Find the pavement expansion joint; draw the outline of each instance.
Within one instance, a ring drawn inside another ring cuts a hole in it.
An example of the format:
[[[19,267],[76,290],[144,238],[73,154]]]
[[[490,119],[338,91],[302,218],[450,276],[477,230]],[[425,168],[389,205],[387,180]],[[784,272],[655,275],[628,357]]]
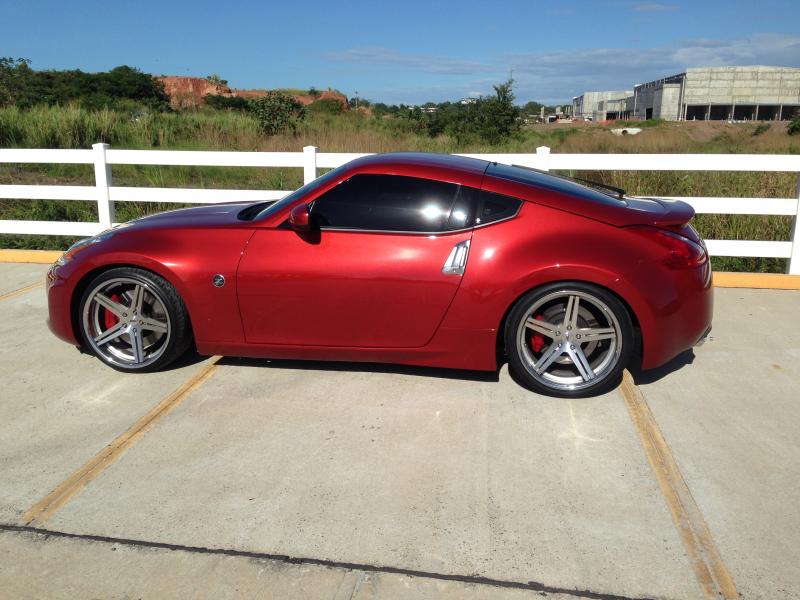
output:
[[[559,594],[592,600],[655,600],[655,597],[636,597],[586,590],[557,587],[534,581],[524,582],[489,578],[478,575],[464,575],[432,572],[392,566],[345,562],[309,557],[296,557],[285,555],[243,550],[192,546],[142,540],[87,534],[81,534],[28,526],[0,523],[0,533],[36,535],[45,538],[52,537],[107,544],[153,549],[159,549],[190,553],[240,557],[251,559],[281,562],[294,565],[307,565],[363,572],[393,574],[425,579],[456,582],[500,588],[526,590],[546,594]]]

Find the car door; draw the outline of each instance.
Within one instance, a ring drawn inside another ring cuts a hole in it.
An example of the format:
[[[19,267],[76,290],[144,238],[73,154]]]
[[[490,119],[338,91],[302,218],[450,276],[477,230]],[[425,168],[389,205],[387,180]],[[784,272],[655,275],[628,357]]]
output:
[[[460,284],[467,258],[477,190],[455,184],[412,177],[387,175],[359,174],[335,186],[314,201],[310,218],[316,229],[305,235],[286,227],[258,230],[251,239],[240,264],[237,281],[243,322],[247,343],[355,347],[408,348],[424,346],[433,336]]]

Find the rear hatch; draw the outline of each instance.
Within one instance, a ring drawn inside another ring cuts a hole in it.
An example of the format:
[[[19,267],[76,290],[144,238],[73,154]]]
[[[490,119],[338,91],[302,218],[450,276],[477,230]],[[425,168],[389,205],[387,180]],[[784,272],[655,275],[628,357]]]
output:
[[[491,163],[487,169],[483,188],[493,188],[491,179],[497,179],[501,187],[533,202],[584,216],[616,226],[648,225],[662,228],[679,229],[693,218],[694,210],[688,203],[654,198],[641,198],[626,196],[623,190],[599,184],[584,185],[578,180],[529,168]],[[503,192],[499,189],[491,191]]]

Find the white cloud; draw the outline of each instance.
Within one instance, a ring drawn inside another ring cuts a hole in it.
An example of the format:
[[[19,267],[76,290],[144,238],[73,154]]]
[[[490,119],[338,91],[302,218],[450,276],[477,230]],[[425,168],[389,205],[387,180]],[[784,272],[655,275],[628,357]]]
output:
[[[587,90],[631,89],[636,84],[679,73],[688,67],[745,65],[800,66],[800,35],[764,33],[731,40],[693,39],[662,47],[640,48],[601,48],[518,54],[490,57],[481,62],[428,55],[405,54],[386,49],[354,49],[329,53],[324,57],[331,61],[357,63],[364,68],[401,69],[449,76],[438,85],[370,90],[371,98],[393,102],[423,102],[427,100],[457,99],[483,89],[482,95],[492,93],[492,84],[507,79],[509,67],[513,68],[516,96],[520,101],[537,100],[548,102],[563,102]]]

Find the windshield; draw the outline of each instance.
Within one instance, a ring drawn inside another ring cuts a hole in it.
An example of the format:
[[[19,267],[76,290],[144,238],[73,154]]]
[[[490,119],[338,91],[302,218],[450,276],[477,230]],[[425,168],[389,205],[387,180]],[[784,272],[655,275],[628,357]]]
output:
[[[317,189],[325,184],[332,179],[336,178],[343,169],[344,165],[331,170],[291,193],[276,202],[267,204],[259,211],[251,215],[248,220],[258,220],[274,214],[278,212],[299,198]]]

